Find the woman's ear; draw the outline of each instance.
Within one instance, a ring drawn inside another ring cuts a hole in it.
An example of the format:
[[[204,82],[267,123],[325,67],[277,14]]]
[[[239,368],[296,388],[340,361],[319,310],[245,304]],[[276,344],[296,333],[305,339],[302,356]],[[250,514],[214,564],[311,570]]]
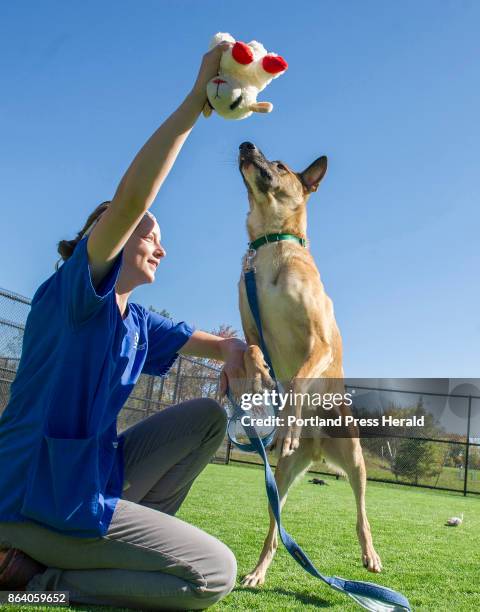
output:
[[[320,182],[323,178],[326,172],[327,168],[327,156],[322,156],[317,159],[309,166],[302,172],[299,175],[304,185],[308,192],[312,192],[316,191]]]

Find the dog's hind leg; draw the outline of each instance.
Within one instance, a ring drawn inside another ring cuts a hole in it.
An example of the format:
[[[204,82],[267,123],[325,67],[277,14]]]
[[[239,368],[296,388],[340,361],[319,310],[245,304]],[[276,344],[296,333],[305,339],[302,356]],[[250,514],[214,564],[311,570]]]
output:
[[[382,564],[379,556],[376,552],[373,544],[369,522],[367,516],[365,503],[366,481],[366,472],[362,450],[359,439],[352,436],[352,438],[329,438],[322,440],[322,449],[327,459],[345,471],[347,475],[355,497],[357,512],[357,534],[362,553],[362,563],[368,571],[376,573],[382,571]]]
[[[281,509],[285,502],[289,488],[296,478],[308,468],[312,461],[312,440],[304,439],[295,453],[286,457],[281,457],[278,461],[275,473],[275,478],[278,490]],[[272,561],[278,546],[278,532],[275,520],[269,505],[269,510],[270,524],[268,534],[266,538],[257,564],[254,570],[245,576],[242,582],[244,586],[251,587],[261,586],[265,581],[266,573]]]

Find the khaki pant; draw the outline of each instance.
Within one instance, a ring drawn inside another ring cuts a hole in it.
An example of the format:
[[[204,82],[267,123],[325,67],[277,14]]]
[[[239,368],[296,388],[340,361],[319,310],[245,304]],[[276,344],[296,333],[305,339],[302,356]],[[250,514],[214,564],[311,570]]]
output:
[[[30,521],[23,523],[0,522],[0,542],[18,548],[47,567],[46,571],[33,577],[27,585],[27,591],[69,590],[71,602],[157,610],[173,609],[181,610],[206,608],[228,594],[234,586],[236,575],[236,560],[231,550],[217,539],[174,516],[187,494],[194,480],[207,464],[223,440],[226,424],[225,411],[211,399],[196,399],[165,409],[124,431],[125,479],[123,497],[118,502],[109,528],[105,536],[96,538],[79,538],[62,535]],[[81,474],[72,474],[72,488]]]

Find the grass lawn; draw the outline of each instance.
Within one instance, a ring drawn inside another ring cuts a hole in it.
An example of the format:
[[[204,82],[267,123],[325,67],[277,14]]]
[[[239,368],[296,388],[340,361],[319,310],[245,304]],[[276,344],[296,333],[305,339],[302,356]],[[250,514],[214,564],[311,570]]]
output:
[[[369,482],[367,490],[367,506],[375,544],[384,564],[384,572],[379,575],[371,575],[361,567],[359,550],[355,533],[355,509],[353,495],[347,482],[325,476],[329,486],[315,486],[307,482],[308,475],[292,488],[284,512],[284,525],[322,572],[347,578],[374,581],[402,592],[409,598],[413,610],[456,612],[469,612],[480,609],[479,565],[480,561],[480,498],[473,496],[465,498],[457,494]],[[238,560],[239,578],[252,569],[257,559],[266,532],[268,520],[262,471],[259,467],[233,464],[228,466],[209,465],[196,482],[178,515],[224,541],[234,552]],[[258,610],[273,611],[329,609],[333,612],[346,612],[361,609],[350,599],[337,593],[302,570],[281,547],[269,571],[266,586],[252,590],[243,589],[238,580],[236,589],[224,600],[210,610]],[[444,527],[445,518],[465,513],[464,524],[457,528]],[[70,609],[78,610],[113,611],[117,608],[78,605]],[[32,611],[31,607],[10,606],[3,609]],[[56,608],[34,608],[51,612]]]

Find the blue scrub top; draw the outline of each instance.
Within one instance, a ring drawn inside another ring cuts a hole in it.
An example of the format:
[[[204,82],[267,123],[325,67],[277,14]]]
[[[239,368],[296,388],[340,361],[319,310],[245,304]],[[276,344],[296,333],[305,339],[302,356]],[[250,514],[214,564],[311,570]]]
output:
[[[117,416],[141,373],[165,375],[174,362],[180,349],[195,330],[183,321],[178,324],[135,303],[128,303],[128,315],[122,319],[116,300],[114,288],[122,263],[122,253],[117,257],[111,270],[96,291],[91,280],[85,237],[77,245],[72,256],[36,290],[26,324],[21,359],[16,377],[11,386],[10,400],[0,419],[0,521],[22,522],[32,520],[67,535],[82,537],[98,537],[106,533],[123,486],[123,436],[118,437],[116,427]]]

